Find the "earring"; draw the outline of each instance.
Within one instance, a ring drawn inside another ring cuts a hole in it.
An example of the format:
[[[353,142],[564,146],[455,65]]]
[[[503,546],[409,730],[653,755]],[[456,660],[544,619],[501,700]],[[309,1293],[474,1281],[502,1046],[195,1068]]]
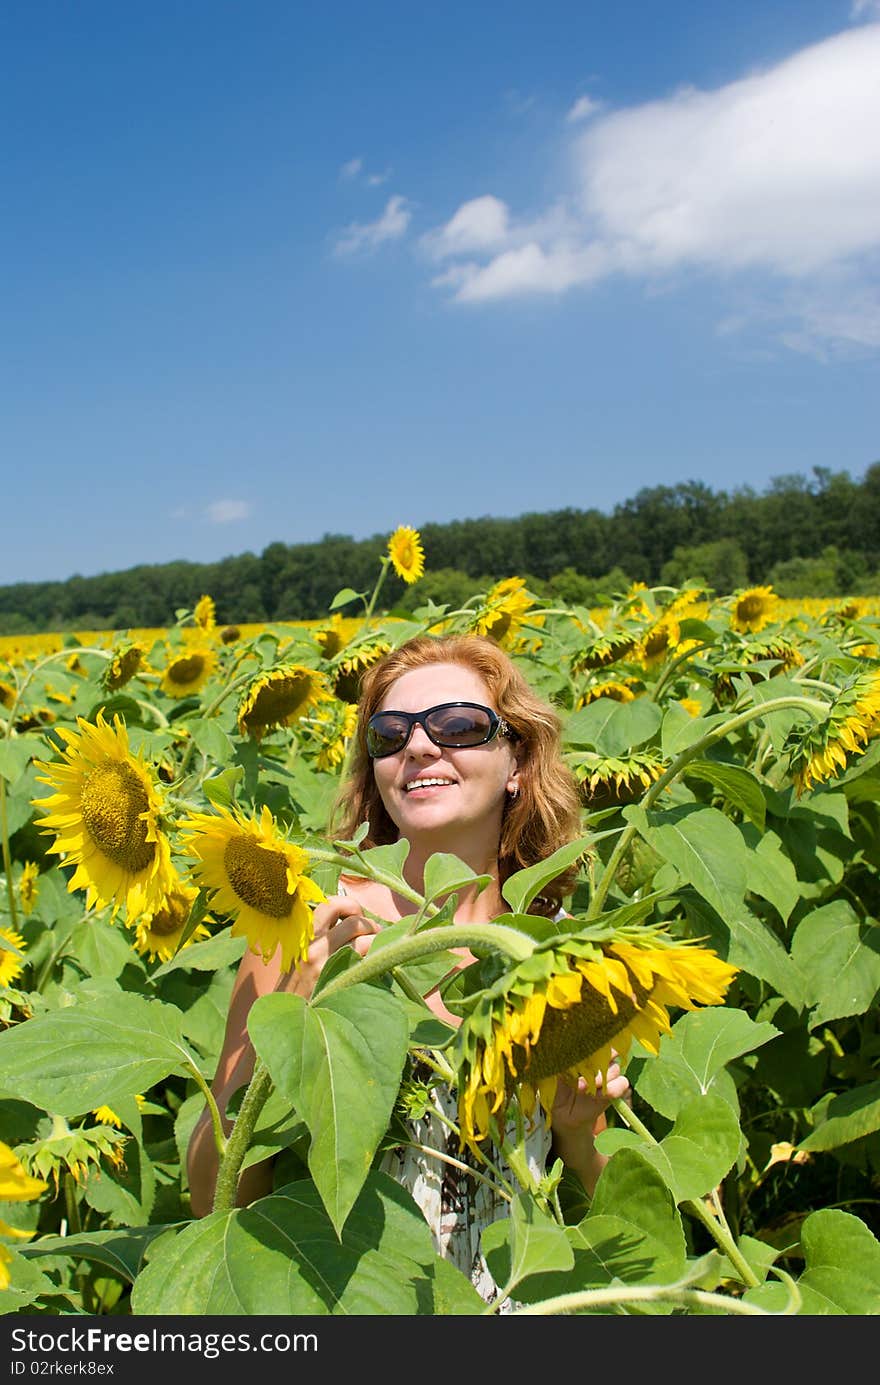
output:
[[[519,785],[515,782],[508,790],[509,795],[512,801],[516,800],[519,794]]]

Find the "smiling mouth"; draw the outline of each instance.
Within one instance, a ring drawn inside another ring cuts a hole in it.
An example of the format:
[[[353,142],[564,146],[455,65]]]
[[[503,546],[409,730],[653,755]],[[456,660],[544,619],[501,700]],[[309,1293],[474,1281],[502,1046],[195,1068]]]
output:
[[[454,781],[444,778],[426,778],[412,780],[404,785],[404,792],[408,794],[418,789],[443,787],[452,786]]]

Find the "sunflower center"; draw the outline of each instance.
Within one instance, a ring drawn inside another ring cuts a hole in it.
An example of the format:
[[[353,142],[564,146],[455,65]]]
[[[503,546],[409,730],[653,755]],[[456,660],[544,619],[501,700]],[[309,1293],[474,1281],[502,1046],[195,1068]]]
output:
[[[156,936],[165,937],[177,933],[183,926],[189,913],[189,903],[183,896],[175,896],[166,900],[165,906],[153,915],[149,924],[150,932]]]
[[[203,670],[204,664],[203,655],[193,654],[188,656],[183,656],[175,660],[169,669],[169,674],[176,683],[186,683],[199,677]]]
[[[532,1047],[530,1061],[516,1064],[520,1075],[524,1075],[533,1083],[568,1071],[602,1049],[627,1027],[635,1014],[642,1006],[649,993],[637,984],[630,972],[630,980],[637,998],[635,1002],[617,992],[618,1011],[613,1012],[606,998],[587,983],[583,986],[581,1000],[566,1010],[548,1006],[545,1010],[538,1042]]]
[[[242,835],[230,838],[224,850],[224,867],[233,890],[244,903],[258,912],[273,918],[283,918],[289,915],[294,898],[287,887],[287,861],[283,853],[262,848],[248,837]]]
[[[84,778],[80,804],[83,823],[90,837],[108,859],[115,864],[132,873],[142,872],[152,864],[156,854],[156,843],[148,840],[148,822],[141,816],[148,812],[150,805],[148,795],[136,770],[129,764],[110,762],[91,770]]]
[[[306,699],[310,690],[310,680],[302,677],[288,678],[276,680],[259,689],[253,704],[246,715],[247,724],[270,724],[284,720],[298,709]]]

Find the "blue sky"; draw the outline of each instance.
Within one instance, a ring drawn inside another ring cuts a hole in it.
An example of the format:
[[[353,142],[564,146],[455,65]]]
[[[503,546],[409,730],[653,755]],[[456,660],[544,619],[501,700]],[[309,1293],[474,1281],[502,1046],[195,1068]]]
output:
[[[640,0],[621,6],[559,0],[537,3],[282,3],[278,0],[158,0],[149,6],[108,0],[6,0],[0,18],[0,145],[2,149],[0,404],[3,515],[0,583],[59,579],[181,559],[202,562],[336,533],[365,539],[403,525],[571,508],[609,511],[644,487],[698,481],[724,491],[826,466],[859,479],[880,454],[880,0],[749,0],[711,7],[702,0]]]

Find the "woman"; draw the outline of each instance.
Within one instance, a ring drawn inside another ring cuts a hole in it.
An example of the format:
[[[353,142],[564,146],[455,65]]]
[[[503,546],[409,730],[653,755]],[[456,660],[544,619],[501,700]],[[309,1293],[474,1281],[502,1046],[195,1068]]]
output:
[[[487,923],[508,910],[500,890],[510,873],[536,863],[580,834],[580,804],[576,783],[560,754],[560,720],[554,709],[537,697],[509,657],[489,638],[457,635],[413,638],[367,670],[363,678],[351,770],[339,799],[335,837],[348,840],[365,820],[370,828],[362,848],[405,839],[410,843],[403,877],[421,893],[426,861],[436,852],[452,853],[492,883],[459,892],[454,921]],[[412,912],[412,903],[380,883],[349,875],[339,880],[339,892],[315,909],[315,937],[300,969],[281,975],[279,953],[268,965],[250,951],[243,957],[232,993],[224,1043],[212,1089],[222,1115],[233,1094],[250,1080],[255,1059],[245,1024],[255,998],[277,988],[308,998],[328,957],[345,945],[365,956],[379,927],[368,915],[392,923]],[[490,1300],[495,1292],[479,1250],[479,1233],[503,1208],[487,1181],[460,1168],[465,1158],[447,1124],[455,1118],[454,1094],[435,1083],[431,1108],[411,1126],[412,1139],[385,1154],[382,1167],[398,1175],[423,1209],[440,1252],[449,1256]],[[527,1158],[539,1178],[548,1155],[562,1160],[591,1195],[606,1159],[594,1147],[609,1099],[628,1094],[628,1081],[613,1066],[602,1090],[573,1089],[560,1081],[548,1131],[540,1120],[527,1141]],[[210,1212],[218,1162],[207,1110],[192,1133],[188,1163],[192,1208],[198,1217]],[[531,910],[559,917],[577,870],[573,867],[549,884]],[[266,1163],[247,1168],[239,1181],[238,1200],[242,1206],[272,1190],[272,1168]],[[424,998],[433,1011],[452,1026],[458,1023],[435,989]],[[461,968],[476,960],[466,948],[456,949]]]

